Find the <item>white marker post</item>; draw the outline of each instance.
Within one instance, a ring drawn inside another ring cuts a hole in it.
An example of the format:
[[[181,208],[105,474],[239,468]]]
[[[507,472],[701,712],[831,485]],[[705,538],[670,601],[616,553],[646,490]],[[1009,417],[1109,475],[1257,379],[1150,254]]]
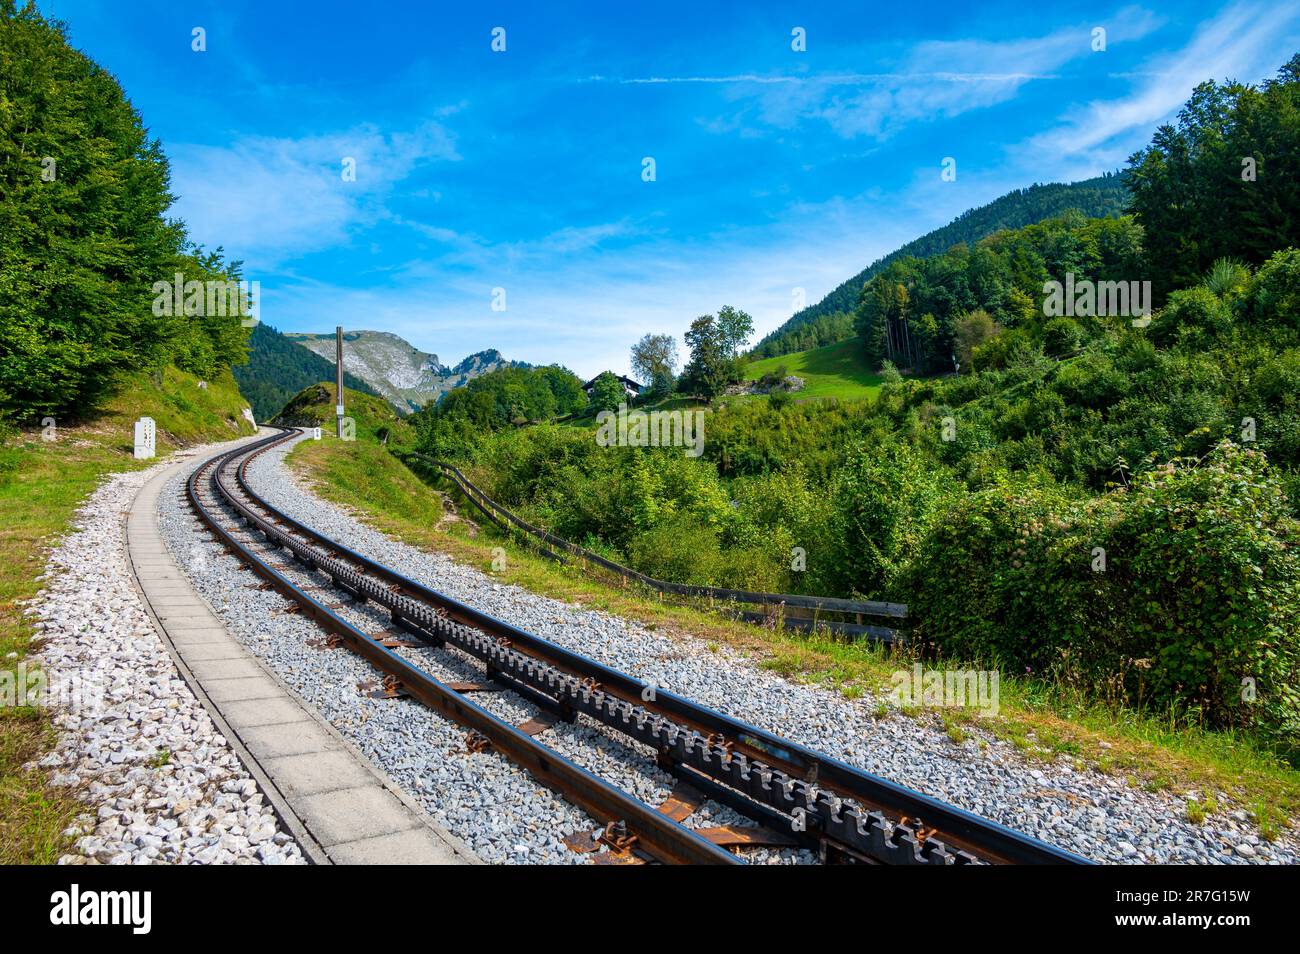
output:
[[[339,439],[343,439],[343,421],[345,412],[344,405],[344,391],[343,378],[344,374],[343,357],[343,330],[342,326],[336,326],[336,435]]]
[[[150,459],[156,456],[156,428],[155,421],[149,417],[142,417],[134,423],[134,458],[139,459]]]

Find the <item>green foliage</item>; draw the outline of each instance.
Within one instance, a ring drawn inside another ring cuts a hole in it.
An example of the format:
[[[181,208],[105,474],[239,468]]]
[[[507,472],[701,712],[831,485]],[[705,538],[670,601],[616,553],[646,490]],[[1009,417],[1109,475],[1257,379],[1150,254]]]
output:
[[[187,280],[237,279],[239,263],[223,263],[220,252],[204,254],[188,245],[182,225],[165,217],[172,202],[167,161],[112,76],[68,45],[63,25],[45,20],[32,4],[20,10],[7,3],[0,7],[0,402],[0,413],[26,418],[47,414],[86,414],[99,405],[129,370],[161,368],[169,362],[207,378],[243,359],[246,331],[235,317],[154,314],[152,285],[182,272]]]
[[[1187,348],[1203,348],[1211,346],[1215,340],[1225,337],[1233,324],[1232,312],[1229,306],[1205,285],[1173,292],[1151,328],[1151,338],[1157,345],[1168,346],[1176,343]]]
[[[835,522],[833,561],[839,590],[862,594],[892,594],[898,592],[898,575],[910,564],[934,517],[954,491],[949,477],[930,460],[910,446],[891,441],[884,444],[858,445],[839,469],[834,486],[832,510]]]
[[[1205,459],[1142,474],[1130,490],[1118,489],[1094,500],[1080,500],[1059,484],[1036,477],[1007,478],[958,502],[938,520],[903,577],[922,625],[919,633],[943,653],[962,659],[980,659],[1019,671],[1047,672],[1097,688],[1126,703],[1197,712],[1210,724],[1264,727],[1296,741],[1300,730],[1300,697],[1293,679],[1300,656],[1300,559],[1293,550],[1296,529],[1277,478],[1268,474],[1263,455],[1224,442]],[[1242,700],[1242,679],[1253,679],[1259,696],[1253,704]]]
[[[863,286],[856,315],[857,328],[864,340],[868,365],[879,368],[885,360],[923,374],[952,372],[955,358],[966,368],[1004,367],[1015,360],[1013,350],[1031,341],[1058,355],[1063,335],[1077,344],[1107,329],[1106,319],[1083,319],[1089,326],[1053,324],[1052,341],[1046,342],[1042,306],[1046,281],[1063,281],[1069,272],[1079,281],[1131,281],[1140,273],[1142,228],[1131,218],[1087,220],[1074,212],[1016,230],[996,233],[972,248],[962,245],[928,258],[898,257]],[[991,347],[990,320],[994,326],[1023,332]],[[974,352],[985,349],[982,359]]]
[[[477,447],[491,434],[504,428],[534,421],[543,421],[580,412],[587,408],[588,401],[580,379],[560,365],[536,368],[504,367],[472,379],[466,386],[450,390],[435,404],[429,404],[411,417],[410,421],[420,434],[420,442],[425,452],[437,457],[465,459],[473,456]],[[621,400],[623,387],[614,379]]]
[[[1196,284],[1218,259],[1231,258],[1258,266],[1280,247],[1300,245],[1300,157],[1295,149],[1300,123],[1300,58],[1298,54],[1279,71],[1278,77],[1257,87],[1233,83],[1202,82],[1180,113],[1176,123],[1159,127],[1150,146],[1135,155],[1123,176],[1132,196],[1131,209],[1148,232],[1146,255],[1158,295]]]
[[[957,316],[954,328],[954,350],[957,361],[967,374],[973,370],[973,357],[975,349],[987,343],[999,330],[990,315],[982,309],[977,310]]]
[[[1052,357],[1061,357],[1076,351],[1085,338],[1085,331],[1076,320],[1066,317],[1060,317],[1048,321],[1043,327],[1043,343],[1045,353]]]
[[[1249,286],[1248,305],[1244,310],[1252,324],[1259,329],[1272,332],[1275,340],[1295,341],[1300,330],[1300,250],[1289,248],[1273,255],[1265,262]]]
[[[596,413],[603,411],[615,411],[621,403],[626,403],[627,397],[622,382],[611,372],[606,371],[597,376],[592,384],[592,389],[589,399],[589,409]]]
[[[720,309],[717,316],[709,315],[702,316],[693,321],[684,337],[691,354],[678,386],[682,393],[698,397],[710,402],[724,391],[727,385],[740,382],[744,375],[744,361],[739,355],[753,332],[753,320],[748,314],[727,305]]]
[[[645,334],[631,350],[631,369],[648,387],[650,396],[660,397],[672,392],[677,370],[677,355],[676,340],[672,336],[663,334]]]

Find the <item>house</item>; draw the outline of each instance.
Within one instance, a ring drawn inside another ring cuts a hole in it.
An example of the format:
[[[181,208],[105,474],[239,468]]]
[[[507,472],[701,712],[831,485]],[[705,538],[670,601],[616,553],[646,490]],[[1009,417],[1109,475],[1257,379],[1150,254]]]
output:
[[[626,396],[630,399],[639,396],[644,389],[644,386],[626,376],[618,375],[614,377],[622,383]],[[600,375],[583,384],[583,391],[590,397],[593,391],[595,382]]]

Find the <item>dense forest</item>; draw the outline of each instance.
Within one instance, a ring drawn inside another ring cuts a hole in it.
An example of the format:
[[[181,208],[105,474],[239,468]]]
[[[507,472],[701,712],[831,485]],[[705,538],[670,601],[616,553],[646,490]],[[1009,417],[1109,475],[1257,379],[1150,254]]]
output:
[[[1300,57],[1262,87],[1203,84],[1176,123],[1161,129],[1123,173],[1131,206],[1119,217],[1068,212],[921,256],[901,255],[879,268],[850,307],[870,358],[882,367],[885,381],[876,398],[859,401],[722,400],[707,416],[704,457],[692,460],[679,448],[603,448],[583,426],[505,427],[461,447],[459,458],[494,497],[545,527],[662,578],[756,589],[893,599],[911,606],[914,640],[934,654],[1049,676],[1095,695],[1216,726],[1248,726],[1293,758],[1300,750],[1300,523],[1300,195],[1292,176],[1261,189],[1221,155],[1224,141],[1258,158],[1257,171],[1283,169],[1300,150]],[[1151,281],[1155,305],[1108,310],[1102,283]],[[1199,191],[1171,217],[1164,197],[1190,183]],[[1217,211],[1230,203],[1247,227],[1229,233]]]
[[[1119,214],[1124,208],[1127,196],[1121,178],[1113,174],[1069,184],[1039,184],[1016,190],[985,205],[965,212],[952,222],[912,241],[880,259],[837,287],[819,302],[800,311],[760,341],[751,352],[757,358],[771,357],[828,344],[852,336],[852,322],[846,317],[855,311],[862,286],[896,260],[909,257],[922,258],[940,254],[959,244],[973,245],[998,231],[1019,228],[1075,209],[1087,217],[1105,217]]]
[[[541,367],[502,367],[475,378],[466,385],[448,392],[437,402],[432,402],[411,416],[410,422],[421,436],[422,449],[438,457],[462,459],[473,454],[480,445],[498,431],[531,422],[542,422],[583,411],[589,402],[579,378],[566,368],[554,365]]]
[[[241,391],[249,402],[258,421],[267,421],[280,412],[293,397],[305,388],[323,381],[333,381],[337,372],[334,364],[289,339],[270,326],[262,323],[253,328],[250,337],[248,362],[232,369]],[[369,384],[344,371],[344,384],[346,388],[363,393],[378,396]]]
[[[980,366],[1004,365],[1017,348],[1041,340],[1054,357],[1077,349],[1086,334],[1100,331],[1104,319],[1097,314],[1046,316],[1042,304],[1044,283],[1071,275],[1081,289],[1089,282],[1125,282],[1123,301],[1127,311],[1136,303],[1126,282],[1142,272],[1142,228],[1132,217],[1088,219],[1076,211],[1031,226],[997,233],[972,247],[961,244],[941,254],[925,258],[905,257],[894,260],[864,286],[856,313],[855,330],[865,338],[869,365],[878,369],[887,361],[899,368],[927,375],[974,368],[975,348],[982,346]],[[1105,300],[1077,310],[1095,313],[1108,307]]]
[[[172,282],[178,272],[189,282],[228,284],[241,278],[239,262],[226,262],[221,250],[207,252],[189,243],[182,224],[166,216],[172,201],[168,161],[112,75],[69,46],[63,25],[43,19],[32,5],[18,11],[13,0],[0,0],[0,422],[27,421],[45,414],[85,416],[132,371],[162,369],[170,363],[205,378],[244,360],[247,330],[237,315],[204,313],[189,300],[179,309],[159,307],[156,282]]]

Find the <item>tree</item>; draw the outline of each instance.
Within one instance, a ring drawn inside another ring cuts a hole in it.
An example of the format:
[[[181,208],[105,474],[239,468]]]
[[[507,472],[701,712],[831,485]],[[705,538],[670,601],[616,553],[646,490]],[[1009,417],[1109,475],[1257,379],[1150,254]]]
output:
[[[1300,243],[1300,150],[1296,150],[1300,127],[1300,57],[1298,53],[1270,80],[1258,87],[1232,83],[1205,82],[1198,86],[1173,123],[1159,127],[1150,146],[1133,155],[1124,174],[1131,196],[1131,209],[1145,229],[1147,265],[1160,301],[1172,290],[1193,285],[1221,258],[1234,258],[1250,265],[1260,265],[1276,249]]]
[[[155,313],[153,285],[183,272],[187,281],[225,280],[236,268],[187,244],[182,224],[165,216],[172,203],[167,160],[111,74],[69,46],[63,25],[44,19],[33,3],[18,10],[13,0],[0,0],[0,393],[0,412],[18,416],[90,411],[127,370],[157,369],[170,360],[206,376],[243,358],[247,331],[235,317]]]
[[[723,334],[713,315],[705,315],[694,320],[684,338],[691,353],[691,359],[684,370],[680,386],[681,390],[697,395],[710,402],[726,388],[729,360],[724,344]]]
[[[729,305],[725,305],[718,311],[717,324],[721,339],[721,345],[728,358],[737,358],[753,334],[753,320],[746,312],[736,309]]]
[[[589,405],[594,412],[616,410],[620,404],[626,402],[626,392],[621,381],[609,371],[601,373],[594,381]]]
[[[691,359],[683,373],[680,389],[703,397],[709,401],[724,391],[727,385],[743,380],[744,360],[741,353],[753,333],[753,319],[746,313],[727,304],[720,309],[717,317],[706,315],[696,319],[684,337],[691,352]]]
[[[631,349],[631,368],[636,375],[649,386],[651,393],[662,394],[670,392],[677,370],[678,358],[675,338],[669,335],[648,333]]]
[[[955,335],[955,356],[962,372],[969,373],[973,371],[973,351],[990,339],[998,330],[990,315],[981,309],[959,315],[954,323]]]

